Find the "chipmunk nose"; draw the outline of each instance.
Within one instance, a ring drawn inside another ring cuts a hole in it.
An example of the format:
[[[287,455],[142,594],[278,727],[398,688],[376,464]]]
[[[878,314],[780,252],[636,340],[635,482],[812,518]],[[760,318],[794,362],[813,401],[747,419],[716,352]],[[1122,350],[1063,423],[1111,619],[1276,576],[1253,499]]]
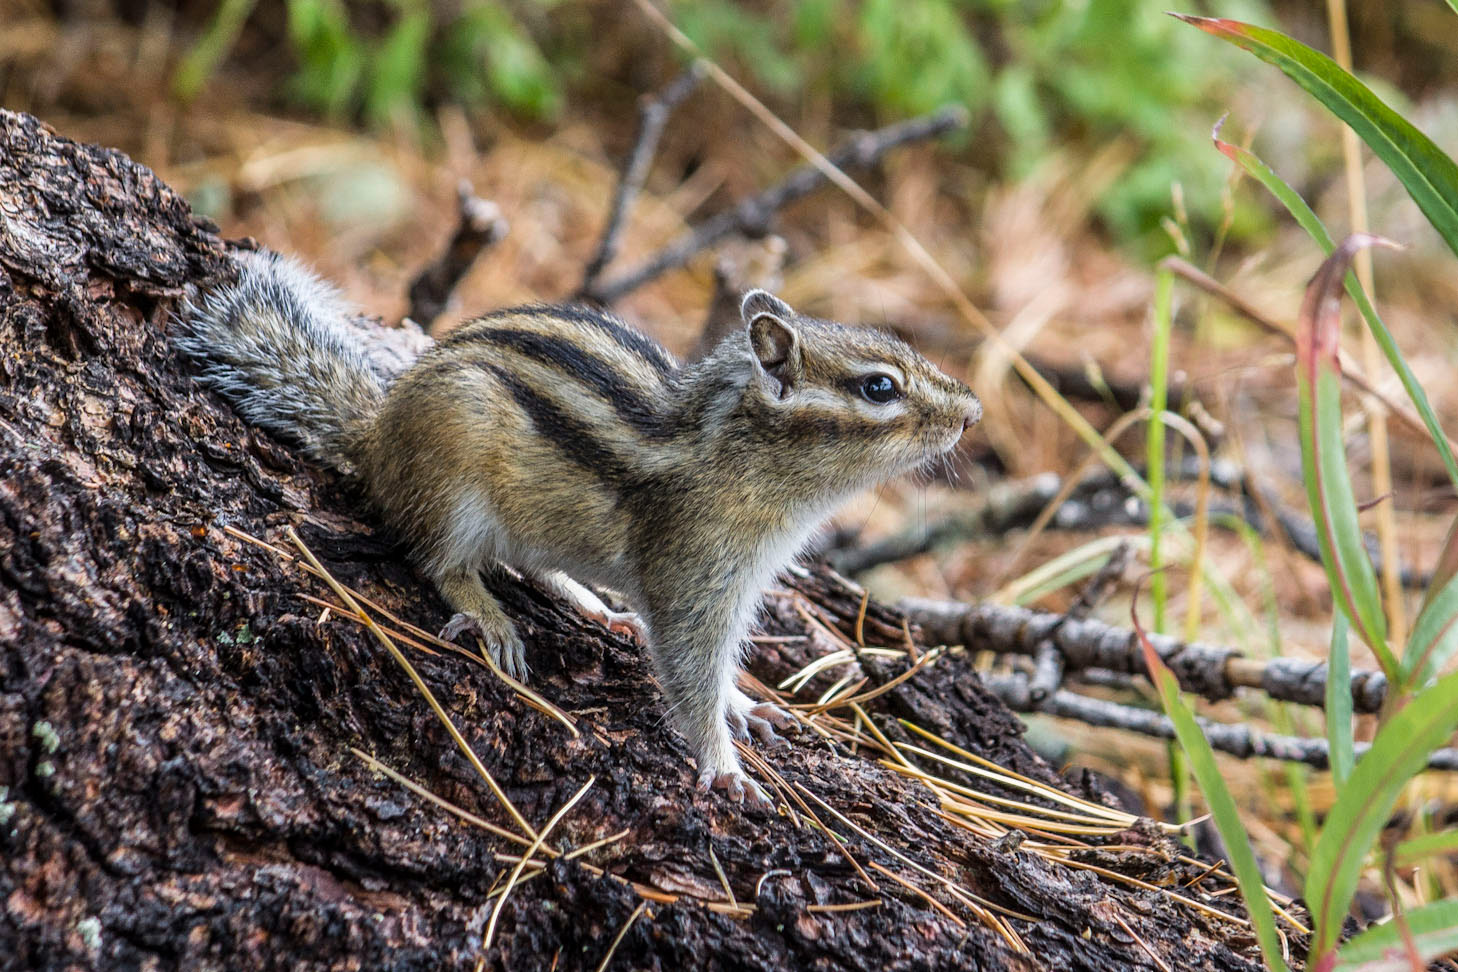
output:
[[[972,397],[969,404],[966,405],[963,417],[962,432],[964,433],[979,421],[982,415],[982,407],[978,398]]]

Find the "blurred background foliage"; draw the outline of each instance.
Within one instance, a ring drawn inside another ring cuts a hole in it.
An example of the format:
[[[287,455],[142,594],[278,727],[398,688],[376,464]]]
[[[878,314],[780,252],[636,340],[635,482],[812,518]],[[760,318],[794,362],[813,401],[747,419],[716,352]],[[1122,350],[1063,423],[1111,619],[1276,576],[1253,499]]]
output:
[[[1264,209],[1228,202],[1223,192],[1229,169],[1203,136],[1251,75],[1247,60],[1162,15],[1168,0],[810,0],[798,3],[743,3],[738,0],[670,0],[668,12],[694,41],[756,87],[785,103],[812,101],[840,119],[883,122],[957,103],[968,107],[974,122],[961,144],[966,155],[999,179],[1014,180],[1032,173],[1056,148],[1128,140],[1132,159],[1094,202],[1094,210],[1114,239],[1149,257],[1175,248],[1160,223],[1172,212],[1171,185],[1179,184],[1187,221],[1202,225],[1226,224],[1229,237],[1239,242],[1268,227]],[[223,0],[205,17],[206,4],[180,4],[185,17],[200,18],[199,34],[173,74],[173,91],[184,100],[200,94],[225,58],[251,45],[238,45],[246,26],[286,49],[291,62],[275,93],[295,107],[334,120],[403,128],[421,138],[430,107],[449,101],[477,111],[503,111],[523,122],[555,122],[567,100],[598,84],[603,45],[622,39],[620,20],[632,17],[631,5],[580,0],[458,0],[452,3],[423,0]],[[1404,61],[1414,60],[1431,72],[1434,57],[1408,58],[1411,49],[1444,42],[1413,4],[1353,4],[1355,22],[1367,60],[1397,79]],[[1288,4],[1280,11],[1264,0],[1186,4],[1198,12],[1281,26],[1299,37],[1323,32],[1319,4]]]

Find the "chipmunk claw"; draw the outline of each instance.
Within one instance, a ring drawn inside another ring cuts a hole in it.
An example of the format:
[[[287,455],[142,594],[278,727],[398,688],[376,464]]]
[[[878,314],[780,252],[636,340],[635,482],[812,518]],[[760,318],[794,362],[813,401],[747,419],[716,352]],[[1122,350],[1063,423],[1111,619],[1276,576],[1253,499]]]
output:
[[[475,615],[460,612],[454,615],[441,630],[438,636],[443,641],[453,641],[463,634],[476,635],[483,641],[492,660],[509,676],[519,681],[525,681],[529,673],[525,658],[525,647],[513,623],[504,618],[500,624],[493,624]]]
[[[762,811],[773,812],[776,806],[761,786],[738,769],[726,771],[709,768],[701,772],[698,778],[698,787],[701,791],[708,792],[715,790],[722,791],[731,802]]]

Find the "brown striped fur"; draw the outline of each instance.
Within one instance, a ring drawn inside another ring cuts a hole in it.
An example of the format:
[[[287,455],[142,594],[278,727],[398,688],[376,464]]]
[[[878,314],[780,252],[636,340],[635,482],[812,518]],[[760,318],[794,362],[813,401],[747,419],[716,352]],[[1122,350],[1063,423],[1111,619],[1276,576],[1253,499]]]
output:
[[[458,613],[449,630],[476,629],[508,668],[525,674],[522,644],[512,623],[481,581],[481,571],[501,563],[547,582],[600,620],[625,623],[570,578],[614,589],[637,608],[673,721],[693,747],[703,782],[758,801],[763,795],[743,777],[729,733],[785,724],[784,714],[755,704],[735,688],[741,644],[765,584],[792,559],[811,531],[848,495],[928,462],[952,448],[981,411],[973,394],[893,335],[802,317],[771,295],[756,290],[743,300],[745,326],[694,365],[682,366],[655,342],[609,315],[585,307],[535,306],[497,312],[463,325],[429,351],[379,397],[377,414],[360,417],[361,402],[376,401],[378,378],[339,365],[337,333],[317,336],[328,307],[273,343],[296,356],[326,355],[329,362],[267,362],[239,354],[232,333],[247,333],[253,350],[259,330],[290,327],[285,311],[321,291],[317,281],[298,267],[276,260],[251,264],[234,290],[211,302],[228,310],[227,320],[188,321],[188,351],[210,363],[212,379],[260,423],[334,450],[322,458],[359,476],[382,515],[401,533]],[[312,400],[307,426],[238,390],[315,382],[321,374],[330,382],[293,391]],[[902,396],[886,405],[868,401],[861,384],[871,374],[886,374]]]

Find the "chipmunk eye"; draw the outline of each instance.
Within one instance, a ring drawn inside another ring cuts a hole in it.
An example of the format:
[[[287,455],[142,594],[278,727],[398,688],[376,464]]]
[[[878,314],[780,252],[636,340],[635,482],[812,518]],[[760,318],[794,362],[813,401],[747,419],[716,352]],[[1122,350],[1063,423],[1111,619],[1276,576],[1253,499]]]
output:
[[[862,379],[860,386],[860,392],[865,399],[874,404],[886,404],[903,397],[894,380],[887,374],[873,374]]]

